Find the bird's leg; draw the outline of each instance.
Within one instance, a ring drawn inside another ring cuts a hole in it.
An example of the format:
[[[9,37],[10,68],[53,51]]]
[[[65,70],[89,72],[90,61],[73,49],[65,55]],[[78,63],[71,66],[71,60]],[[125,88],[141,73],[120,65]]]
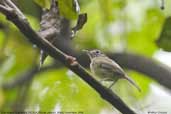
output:
[[[107,88],[111,89],[114,84],[115,84],[117,80],[113,80],[112,84]]]

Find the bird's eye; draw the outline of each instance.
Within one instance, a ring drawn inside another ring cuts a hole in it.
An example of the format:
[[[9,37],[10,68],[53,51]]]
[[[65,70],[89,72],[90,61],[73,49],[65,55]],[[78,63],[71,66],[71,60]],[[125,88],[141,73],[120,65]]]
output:
[[[96,53],[97,54],[99,54],[101,52],[97,50]]]

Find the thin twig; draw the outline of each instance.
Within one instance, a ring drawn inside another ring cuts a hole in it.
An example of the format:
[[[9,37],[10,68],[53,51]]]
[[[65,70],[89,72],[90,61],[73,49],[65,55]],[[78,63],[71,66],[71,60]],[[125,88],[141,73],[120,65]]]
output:
[[[161,7],[160,5],[161,10],[164,10],[165,8],[165,1],[163,0],[161,0]]]
[[[8,15],[9,12],[10,14],[12,10],[13,12],[12,8],[9,8],[8,6],[8,8],[0,4],[0,10],[3,14]]]
[[[12,0],[5,0],[4,2],[10,7],[14,9],[19,16],[21,16],[21,18],[25,20],[26,18],[24,15],[16,5],[12,2],[10,1]]]

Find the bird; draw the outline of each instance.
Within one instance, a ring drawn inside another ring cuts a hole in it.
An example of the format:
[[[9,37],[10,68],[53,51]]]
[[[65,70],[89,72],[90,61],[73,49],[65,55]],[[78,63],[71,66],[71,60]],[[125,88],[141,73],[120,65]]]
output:
[[[90,51],[86,50],[84,50],[82,51],[86,52],[89,57],[91,62],[90,65],[90,69],[93,74],[94,75],[98,77],[101,81],[112,81],[112,84],[108,87],[110,88],[120,79],[126,79],[128,81],[135,87],[140,91],[141,91],[140,87],[127,75],[124,71],[115,61],[111,59],[99,50],[97,49],[95,49]]]

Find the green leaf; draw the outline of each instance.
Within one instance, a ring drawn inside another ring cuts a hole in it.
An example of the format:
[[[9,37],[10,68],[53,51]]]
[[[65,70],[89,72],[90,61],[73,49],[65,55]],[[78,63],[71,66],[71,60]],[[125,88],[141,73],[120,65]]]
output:
[[[50,1],[52,0],[34,0],[35,2],[36,3],[43,8],[49,9],[50,8],[50,4],[51,2]]]
[[[77,12],[75,7],[74,6],[74,0],[58,0],[58,4],[60,12],[61,15],[68,19],[76,19],[78,16],[78,12]]]
[[[171,17],[167,17],[169,18],[165,18],[167,19],[165,20],[161,34],[159,38],[156,42],[158,46],[159,47],[166,51],[171,51]]]

